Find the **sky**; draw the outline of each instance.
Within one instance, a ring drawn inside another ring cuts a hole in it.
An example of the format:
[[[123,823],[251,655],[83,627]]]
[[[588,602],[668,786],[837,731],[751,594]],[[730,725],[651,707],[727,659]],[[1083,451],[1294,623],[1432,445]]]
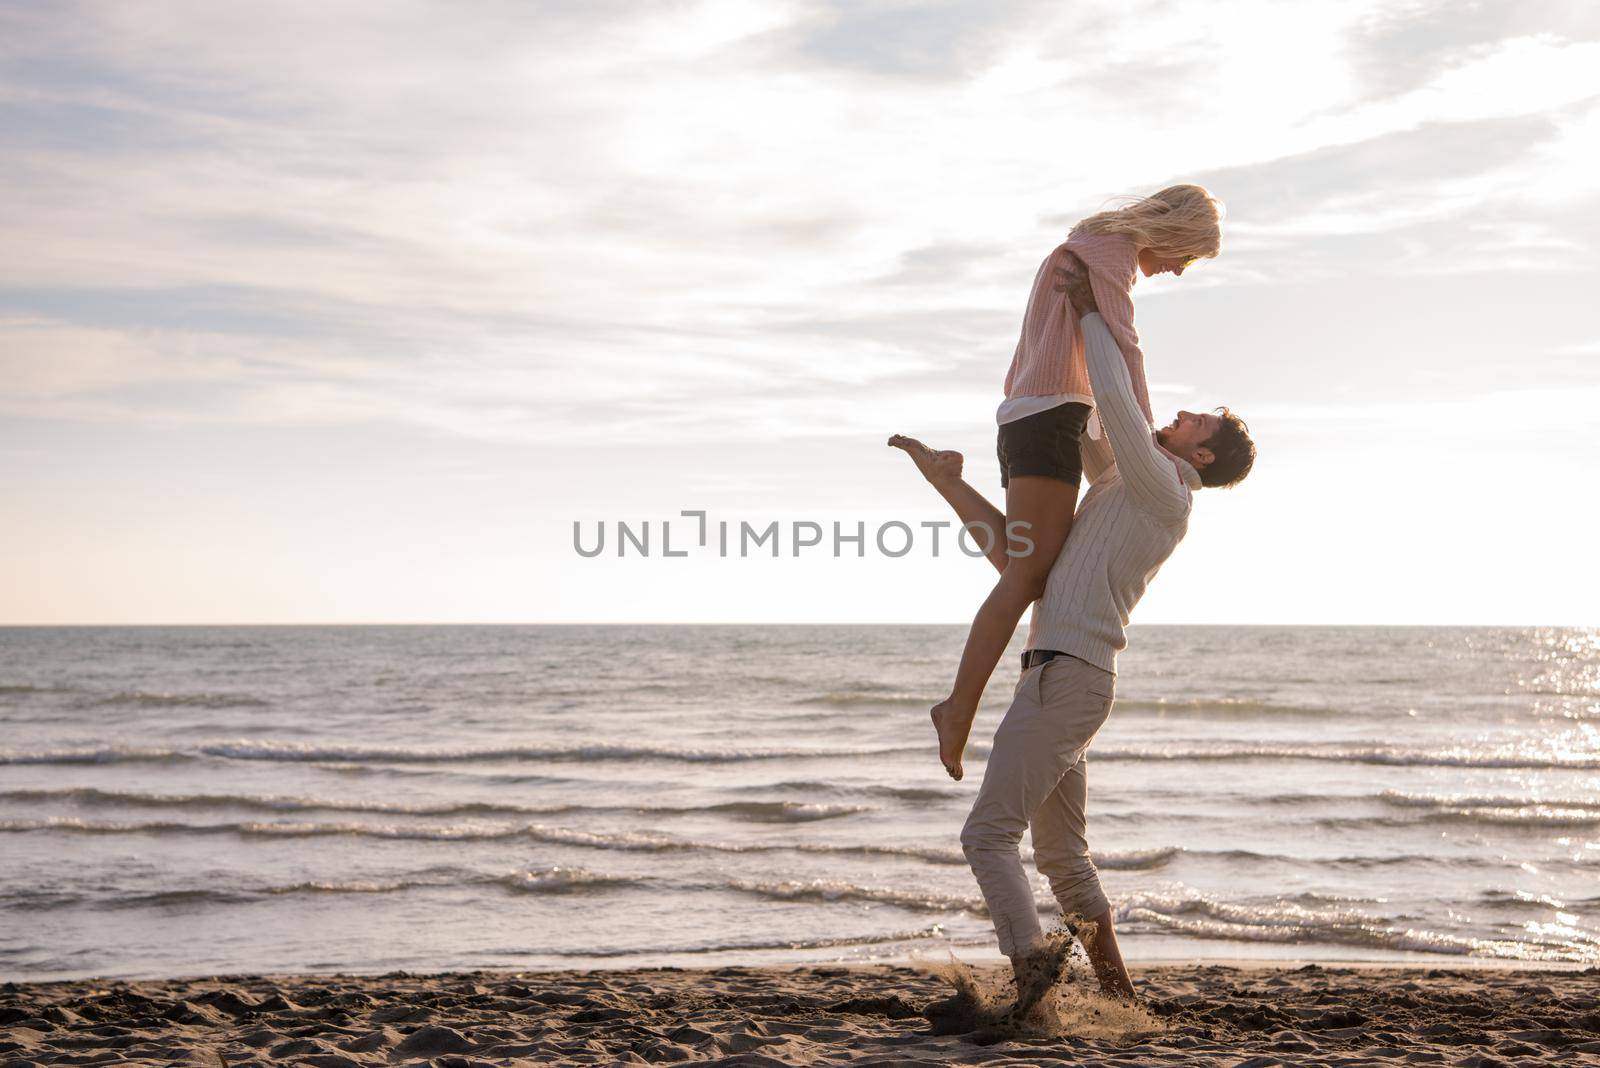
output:
[[[1075,222],[1118,196],[1199,181],[1226,203],[1222,256],[1133,292],[1157,417],[1226,404],[1248,421],[1261,455],[1245,484],[1198,493],[1188,535],[1135,612],[1134,622],[1597,624],[1600,437],[1600,327],[1592,316],[1600,270],[1600,5],[1586,2],[859,2],[91,3],[0,1],[0,623],[309,622],[962,622],[994,580],[985,563],[927,539],[944,505],[884,439],[898,431],[965,453],[971,482],[998,501],[993,420],[1035,269]],[[715,553],[717,523],[780,524],[780,556]],[[650,554],[617,555],[618,522],[653,529]],[[880,551],[874,533],[895,522],[915,535],[903,556]],[[794,523],[818,523],[824,543],[795,551]],[[832,523],[867,540],[832,553]]]

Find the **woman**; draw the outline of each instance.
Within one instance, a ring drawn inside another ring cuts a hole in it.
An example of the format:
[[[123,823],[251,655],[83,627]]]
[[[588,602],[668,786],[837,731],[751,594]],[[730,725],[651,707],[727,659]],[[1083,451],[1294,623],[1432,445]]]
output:
[[[1086,428],[1093,403],[1077,316],[1065,296],[1068,280],[1085,271],[1101,313],[1126,358],[1136,395],[1147,422],[1153,420],[1130,294],[1139,272],[1147,277],[1169,272],[1179,277],[1196,259],[1215,257],[1220,249],[1220,203],[1199,185],[1178,185],[1083,219],[1038,268],[1021,334],[1005,383],[1005,399],[997,411],[999,464],[1006,503],[1007,566],[973,621],[951,694],[931,709],[943,764],[952,779],[962,779],[961,759],[982,692],[1027,606],[1042,594],[1049,573],[1072,527],[1082,470],[1077,441]]]

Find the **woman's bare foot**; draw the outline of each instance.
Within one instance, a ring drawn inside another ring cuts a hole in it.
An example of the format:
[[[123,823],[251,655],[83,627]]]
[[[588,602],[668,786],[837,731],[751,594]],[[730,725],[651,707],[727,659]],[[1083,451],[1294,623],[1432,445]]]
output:
[[[947,450],[935,451],[916,439],[897,434],[888,439],[888,446],[902,449],[909,455],[919,470],[930,483],[959,479],[962,474],[964,458],[959,452]]]
[[[953,780],[960,781],[963,777],[962,758],[974,716],[963,713],[954,705],[953,699],[947,699],[932,707],[930,714],[938,738],[940,759],[947,772]]]

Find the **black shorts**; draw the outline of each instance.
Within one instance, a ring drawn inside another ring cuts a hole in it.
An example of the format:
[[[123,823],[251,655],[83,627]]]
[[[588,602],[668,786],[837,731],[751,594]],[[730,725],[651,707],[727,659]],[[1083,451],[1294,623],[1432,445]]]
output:
[[[1078,440],[1085,430],[1091,407],[1083,403],[1069,402],[999,426],[997,448],[1002,488],[1006,487],[1013,476],[1040,476],[1053,478],[1078,486],[1083,471]]]

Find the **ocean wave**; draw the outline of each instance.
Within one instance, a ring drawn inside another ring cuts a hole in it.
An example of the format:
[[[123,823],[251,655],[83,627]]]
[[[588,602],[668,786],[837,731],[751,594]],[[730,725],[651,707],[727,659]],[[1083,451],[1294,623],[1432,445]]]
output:
[[[110,790],[88,787],[19,789],[0,791],[0,800],[39,802],[68,802],[84,806],[173,808],[203,810],[217,808],[238,808],[269,812],[334,811],[423,816],[490,814],[551,814],[564,811],[566,806],[535,808],[479,802],[446,803],[436,805],[373,801],[338,801],[299,796],[236,794],[171,794]]]
[[[889,797],[900,801],[942,801],[966,796],[958,789],[939,787],[910,787],[879,785],[870,785],[860,790],[869,796]]]
[[[595,806],[583,805],[523,806],[503,803],[471,802],[424,804],[372,801],[346,801],[292,796],[216,794],[159,794],[89,788],[0,790],[0,800],[67,802],[88,806],[173,808],[191,810],[230,808],[276,812],[343,812],[431,817],[466,816],[543,816],[594,813],[633,812],[657,816],[677,816],[707,813],[750,822],[777,823],[800,823],[845,817],[872,810],[866,806],[820,804],[782,800],[725,802],[696,806]]]
[[[0,765],[101,764],[134,762],[153,763],[172,763],[194,760],[193,755],[170,749],[146,749],[116,745],[27,751],[9,750],[0,751]]]
[[[1385,804],[1417,811],[1421,820],[1441,820],[1535,829],[1552,828],[1572,828],[1600,826],[1600,803],[1577,800],[1537,800],[1524,797],[1497,795],[1428,795],[1389,790],[1377,796]]]
[[[582,831],[531,824],[525,831],[527,836],[547,843],[602,850],[612,849],[630,852],[692,853],[699,852],[739,854],[794,853],[825,855],[900,858],[946,865],[966,865],[966,859],[959,846],[931,847],[876,844],[842,844],[807,842],[779,843],[731,843],[698,841],[645,833],[609,833]]]
[[[37,686],[29,684],[6,684],[0,686],[0,697],[25,696],[33,694],[71,692],[70,688],[54,686]]]
[[[1528,805],[1515,807],[1485,808],[1441,808],[1428,813],[1427,819],[1439,819],[1494,826],[1523,828],[1535,830],[1571,828],[1584,828],[1600,826],[1600,809],[1588,808],[1566,808],[1538,805]]]
[[[1557,897],[1548,893],[1536,894],[1527,891],[1490,889],[1481,892],[1475,906],[1496,909],[1525,910],[1531,908],[1556,909],[1588,914],[1600,905],[1600,896],[1580,898]]]
[[[1098,868],[1110,870],[1153,870],[1164,866],[1187,851],[1183,847],[1170,846],[1120,852],[1095,852],[1094,862]]]
[[[1193,697],[1180,699],[1117,699],[1113,714],[1138,713],[1203,718],[1249,718],[1262,717],[1285,718],[1313,718],[1355,715],[1351,710],[1324,706],[1286,704],[1241,698],[1217,697]]]
[[[147,762],[186,762],[204,759],[353,765],[512,762],[671,762],[715,764],[766,761],[900,756],[927,752],[922,745],[836,748],[685,748],[599,744],[469,748],[343,747],[284,742],[232,742],[205,744],[185,749],[153,749],[112,745],[30,751],[0,750],[0,764],[93,764]],[[1094,761],[1197,762],[1295,760],[1401,766],[1600,770],[1600,756],[1455,749],[1431,750],[1392,746],[1222,745],[1217,746],[1108,748],[1090,750]],[[974,741],[968,751],[975,757],[987,756],[988,744]]]
[[[1117,905],[1117,922],[1145,926],[1192,937],[1249,943],[1330,944],[1367,948],[1533,961],[1600,962],[1600,942],[1592,935],[1575,931],[1568,937],[1539,940],[1473,938],[1408,927],[1362,912],[1332,909],[1313,910],[1286,900],[1263,904],[1223,902],[1200,895],[1134,893]]]
[[[306,881],[292,884],[245,889],[200,888],[127,894],[95,903],[101,908],[128,908],[178,906],[194,904],[232,904],[256,902],[268,897],[279,897],[299,895],[348,894],[374,895],[400,892],[424,887],[450,885],[449,881],[403,880],[384,882],[366,880]]]
[[[1231,697],[1186,697],[1188,698],[1118,699],[1115,709],[1116,714],[1168,714],[1199,718],[1309,717],[1348,716],[1354,714],[1348,709],[1311,705],[1299,705]],[[795,699],[794,704],[810,706],[861,707],[879,706],[928,708],[942,700],[942,695],[896,690],[885,687],[865,687],[816,693]]]
[[[267,899],[308,895],[379,895],[403,893],[420,889],[468,887],[497,887],[520,894],[555,895],[591,893],[618,887],[647,885],[652,879],[598,874],[579,867],[557,867],[539,870],[525,870],[504,874],[492,874],[445,867],[427,869],[389,880],[308,880],[285,884],[231,888],[222,887],[178,888],[155,891],[115,889],[101,893],[18,890],[2,898],[6,908],[31,911],[86,907],[106,910],[260,903]]]
[[[1234,797],[1254,805],[1293,806],[1303,805],[1336,806],[1372,799],[1372,795],[1354,794],[1338,794],[1326,792],[1308,793],[1285,792],[1260,795],[1255,792],[1255,782],[1240,783],[1243,788]]]
[[[588,849],[651,853],[767,854],[776,853],[892,858],[963,867],[968,863],[959,845],[937,846],[803,842],[775,843],[735,843],[700,841],[644,832],[597,832],[532,823],[505,825],[479,824],[380,824],[321,822],[229,822],[202,824],[171,821],[95,821],[72,817],[46,817],[31,819],[0,819],[0,833],[57,832],[92,835],[144,834],[149,835],[235,835],[248,838],[347,837],[431,841],[490,841],[517,839]],[[1110,851],[1095,855],[1097,866],[1110,870],[1153,870],[1164,866],[1187,851],[1178,846],[1120,852]],[[1031,860],[1031,853],[1023,850],[1023,860]]]
[[[23,833],[50,831],[96,835],[132,834],[189,836],[234,835],[249,837],[285,837],[345,836],[440,841],[489,840],[528,836],[526,827],[441,826],[419,825],[405,826],[344,823],[282,823],[235,822],[199,824],[170,821],[93,821],[70,817],[48,817],[40,819],[0,819],[0,833]]]
[[[978,894],[960,895],[942,894],[924,890],[856,884],[845,880],[827,879],[774,881],[740,880],[701,887],[713,890],[731,890],[771,900],[790,902],[871,906],[888,906],[906,910],[941,913],[963,911],[978,916],[988,916],[985,900]],[[1040,913],[1053,916],[1060,908],[1051,897],[1036,898],[1035,905]]]
[[[795,699],[793,703],[797,705],[816,705],[846,707],[875,706],[909,706],[930,708],[944,698],[928,694],[888,690],[867,689],[859,690],[832,691],[814,694]]]
[[[1335,924],[1356,924],[1369,922],[1373,917],[1361,912],[1328,909],[1319,911],[1283,898],[1268,904],[1251,904],[1227,902],[1192,893],[1155,891],[1129,893],[1118,904],[1119,913],[1155,912],[1165,916],[1195,916],[1235,924],[1276,927],[1292,930],[1314,929]]]
[[[187,749],[147,749],[118,745],[32,751],[7,750],[0,753],[0,764],[97,764],[131,762],[179,762],[199,760],[207,757],[247,761],[360,764],[365,763],[445,763],[511,761],[576,762],[607,762],[652,761],[702,763],[849,758],[921,752],[924,747],[865,747],[826,749],[796,748],[736,749],[688,748],[595,744],[569,746],[449,747],[430,748],[317,746],[300,743],[244,741],[206,744]]]
[[[519,839],[584,848],[653,853],[680,853],[699,852],[736,854],[790,852],[842,855],[903,857],[944,864],[966,864],[960,848],[810,843],[725,843],[690,840],[649,833],[586,831],[534,823],[507,825],[463,824],[382,824],[302,822],[230,822],[202,824],[167,821],[92,821],[69,816],[31,819],[0,819],[0,833],[61,832],[94,835],[140,834],[159,835],[236,835],[246,837],[279,838],[339,836],[428,841],[487,841]]]
[[[174,821],[89,820],[60,816],[28,819],[0,819],[0,833],[55,832],[92,835],[134,834],[188,836],[229,835],[252,838],[342,837],[447,842],[522,840],[601,851],[674,854],[799,854],[900,859],[949,866],[965,866],[967,861],[959,845],[936,846],[854,843],[796,842],[731,843],[679,838],[651,832],[612,832],[583,830],[536,823],[379,824],[311,821],[190,823]],[[1444,858],[1421,854],[1300,858],[1238,849],[1209,850],[1170,846],[1136,850],[1095,852],[1094,861],[1100,869],[1146,871],[1162,869],[1180,857],[1206,861],[1368,868],[1406,865],[1453,866],[1477,863],[1467,858]],[[1031,863],[1031,851],[1022,850],[1022,860]]]
[[[942,925],[934,924],[924,928],[869,934],[814,938],[690,943],[677,945],[630,948],[546,949],[530,951],[540,956],[576,959],[610,959],[645,956],[656,957],[673,955],[696,956],[722,953],[779,950],[793,951],[922,941],[946,938]]]
[[[151,708],[179,708],[188,707],[208,709],[219,709],[269,706],[270,702],[261,698],[246,694],[200,692],[196,693],[155,693],[140,691],[122,691],[85,700],[85,707],[106,707],[125,706]]]
[[[965,796],[964,792],[957,788],[934,786],[899,786],[883,784],[859,784],[812,780],[790,780],[767,785],[752,785],[741,789],[756,791],[777,790],[852,796],[882,797],[911,802],[942,801]]]
[[[709,882],[668,882],[652,876],[628,876],[599,873],[581,867],[561,866],[501,874],[436,869],[388,880],[303,881],[289,884],[242,888],[186,888],[151,891],[118,889],[102,894],[47,892],[23,892],[6,896],[6,907],[27,910],[83,907],[120,909],[249,904],[272,898],[304,895],[391,894],[429,888],[472,887],[498,888],[518,894],[549,895],[587,895],[615,889],[648,887],[675,893],[698,892],[746,894],[772,900],[826,904],[890,905],[911,911],[987,913],[981,895],[952,896],[829,880],[774,882],[735,879]],[[1053,901],[1039,901],[1040,911],[1053,911]]]
[[[554,867],[501,874],[436,869],[390,880],[303,881],[290,884],[242,888],[183,888],[154,891],[116,889],[103,894],[30,892],[8,895],[4,904],[11,909],[39,911],[63,908],[127,909],[256,904],[266,899],[305,895],[377,895],[403,893],[419,889],[463,887],[497,888],[517,894],[548,895],[591,895],[617,889],[652,887],[660,893],[738,893],[776,901],[894,906],[908,911],[939,912],[967,911],[979,916],[988,915],[979,895],[952,896],[853,884],[845,881],[767,882],[734,879],[709,882],[669,882],[650,876],[627,876],[599,873],[580,867]],[[1053,901],[1038,902],[1042,912],[1054,911]]]
[[[1095,761],[1203,762],[1211,761],[1296,760],[1383,765],[1441,767],[1474,767],[1508,769],[1561,769],[1600,770],[1600,757],[1584,755],[1557,755],[1500,751],[1480,752],[1464,749],[1427,750],[1392,746],[1355,747],[1338,745],[1322,746],[1267,745],[1249,746],[1219,745],[1214,747],[1128,748],[1091,749],[1090,758]]]
[[[1334,816],[1318,820],[1319,825],[1334,827],[1357,827],[1362,826],[1401,827],[1434,820],[1538,828],[1586,827],[1600,825],[1600,803],[1577,799],[1539,799],[1513,795],[1435,795],[1386,790],[1379,793],[1342,795],[1285,793],[1250,799],[1253,803],[1284,806],[1377,803],[1414,812],[1410,817],[1371,815]]]
[[[931,863],[963,865],[967,862],[959,847],[930,847],[809,843],[749,844],[696,841],[646,833],[603,833],[532,824],[506,826],[464,825],[382,825],[347,823],[283,822],[274,823],[242,822],[199,824],[172,822],[90,821],[66,816],[37,819],[0,819],[0,833],[51,831],[97,835],[133,834],[214,835],[278,838],[341,836],[432,841],[460,841],[522,839],[582,848],[652,853],[726,853],[735,854],[789,852],[835,855],[884,856],[923,860]]]
[[[524,871],[492,879],[497,884],[519,893],[544,894],[585,894],[618,887],[645,885],[652,880],[596,873],[580,867],[555,867],[539,871]]]
[[[1419,793],[1390,789],[1374,796],[1382,802],[1399,807],[1436,808],[1472,807],[1499,808],[1532,805],[1545,805],[1564,808],[1582,808],[1600,811],[1600,800],[1553,798],[1537,798],[1521,795],[1489,794],[1439,794]]]
[[[729,889],[772,900],[808,903],[886,905],[914,911],[948,912],[965,911],[987,915],[982,898],[976,895],[944,895],[931,892],[859,885],[840,880],[816,880],[766,882],[754,880],[734,880],[714,889]]]
[[[441,763],[499,761],[672,761],[694,763],[729,763],[791,759],[859,757],[913,751],[918,747],[813,749],[809,748],[681,748],[611,744],[593,744],[569,746],[520,746],[473,748],[323,747],[293,743],[238,742],[203,745],[197,750],[207,755],[240,760],[303,762]]]
[[[1431,867],[1478,867],[1482,861],[1469,857],[1446,857],[1431,853],[1406,853],[1371,855],[1301,856],[1233,848],[1222,849],[1170,846],[1126,853],[1094,854],[1096,866],[1105,869],[1125,868],[1139,870],[1159,868],[1180,857],[1199,862],[1222,863],[1231,865],[1252,864],[1276,867],[1289,866],[1322,869],[1333,867],[1361,869],[1419,865]]]
[[[780,800],[773,801],[723,802],[699,807],[647,808],[640,811],[680,815],[704,812],[726,815],[747,821],[778,823],[809,822],[843,817],[873,811],[869,806],[849,805],[833,805]]]

